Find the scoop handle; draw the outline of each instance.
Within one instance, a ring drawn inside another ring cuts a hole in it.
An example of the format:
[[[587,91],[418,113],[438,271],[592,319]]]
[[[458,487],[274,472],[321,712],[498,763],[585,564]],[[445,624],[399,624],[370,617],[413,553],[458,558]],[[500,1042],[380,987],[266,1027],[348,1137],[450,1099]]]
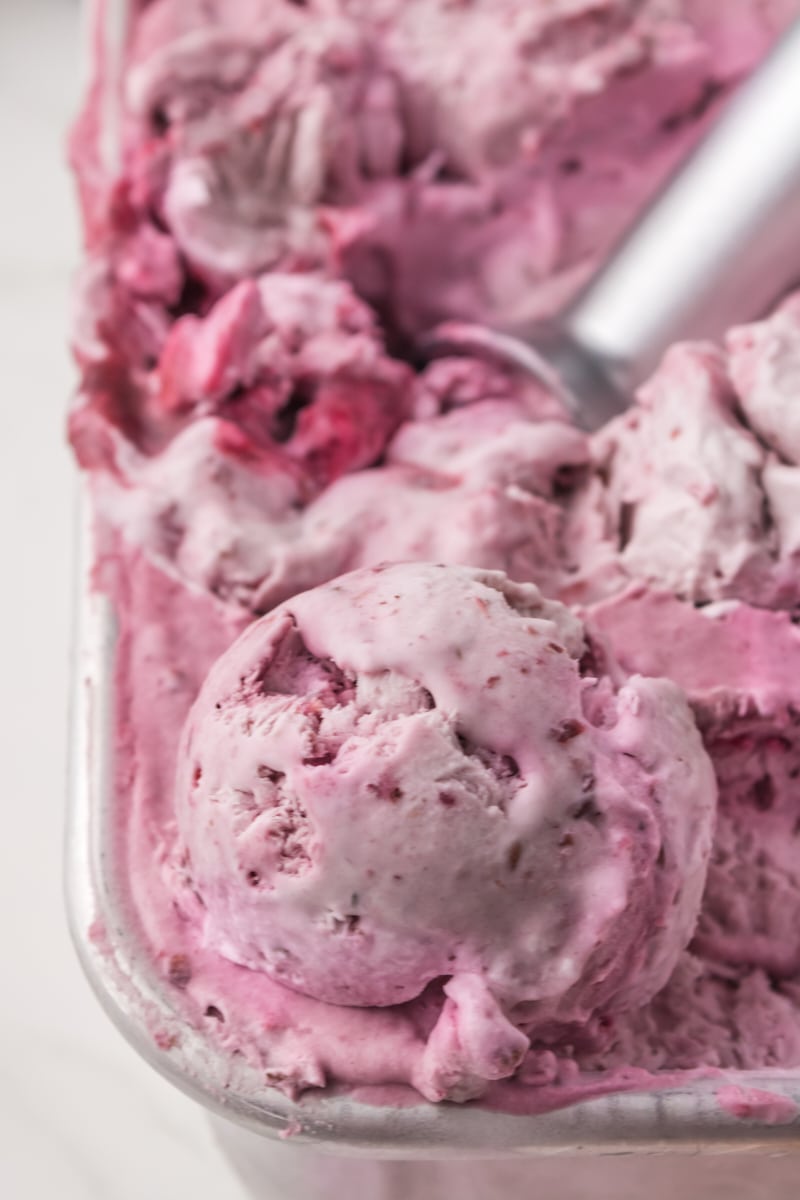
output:
[[[741,88],[715,126],[566,313],[561,324],[562,333],[588,369],[602,373],[617,392],[627,392],[649,373],[671,342],[684,338],[716,337],[733,324],[757,317],[800,277],[800,20],[794,22],[762,65]]]

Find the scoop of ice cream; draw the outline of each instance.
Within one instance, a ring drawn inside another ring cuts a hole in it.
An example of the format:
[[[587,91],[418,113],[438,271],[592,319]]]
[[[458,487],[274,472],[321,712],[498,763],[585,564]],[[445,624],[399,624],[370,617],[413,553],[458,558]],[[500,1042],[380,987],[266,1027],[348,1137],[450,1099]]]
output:
[[[571,600],[623,589],[633,578],[669,589],[679,597],[700,603],[733,597],[773,607],[794,607],[800,599],[797,566],[800,549],[800,469],[793,459],[797,430],[795,382],[800,361],[800,324],[796,300],[764,322],[731,332],[727,352],[703,343],[674,346],[639,394],[633,407],[592,439],[595,470],[575,496],[566,534],[573,558],[573,572],[563,594]]]
[[[632,574],[662,581],[686,598],[705,599],[762,565],[766,551],[759,475],[764,463],[764,451],[734,416],[735,397],[726,374],[723,357],[711,348],[672,348],[659,371],[641,391],[638,406],[597,444],[610,472],[607,496],[613,526],[617,529],[620,557]]]
[[[548,412],[547,398],[527,395],[525,382],[499,376],[472,359],[442,360],[418,377],[415,406],[430,416],[404,423],[386,448],[384,464],[368,470],[351,470],[315,495],[326,472],[339,471],[382,433],[364,426],[364,414],[381,403],[381,362],[366,335],[364,391],[352,375],[325,377],[323,365],[353,351],[360,337],[345,339],[337,328],[294,342],[286,320],[269,343],[269,358],[288,358],[287,377],[299,378],[316,363],[320,380],[290,437],[276,443],[269,430],[280,415],[247,403],[247,393],[214,403],[208,398],[189,413],[177,412],[178,430],[158,453],[144,454],[101,409],[99,391],[94,404],[77,409],[71,428],[72,441],[84,465],[93,467],[95,497],[129,539],[170,574],[261,613],[295,593],[320,584],[352,569],[386,560],[436,560],[504,570],[515,578],[537,582],[549,594],[559,587],[563,567],[561,486],[587,463],[587,438],[562,420],[533,420],[538,407]],[[226,375],[221,360],[201,337],[179,378],[189,394],[215,394],[210,378]],[[232,332],[222,345],[237,344],[236,361],[259,356]],[[340,425],[329,423],[333,392],[341,397]],[[297,297],[308,303],[307,279],[298,279]],[[126,393],[110,387],[108,395],[118,401]],[[485,389],[497,399],[475,400]],[[395,421],[391,405],[378,411]]]
[[[454,5],[444,0],[393,0],[387,3],[291,4],[289,0],[157,1],[147,6],[134,26],[125,98],[127,175],[134,205],[142,214],[156,212],[175,238],[189,272],[214,292],[266,268],[304,268],[334,259],[368,299],[380,303],[407,332],[445,316],[521,320],[557,308],[694,140],[727,87],[756,63],[789,15],[754,3],[712,9],[697,0],[536,4],[507,0]]]
[[[203,938],[221,954],[330,1003],[365,1006],[402,1004],[444,976],[446,1001],[429,1041],[417,1086],[430,1098],[464,1098],[517,1067],[536,1026],[551,1020],[584,1020],[597,1010],[641,1004],[663,985],[694,927],[705,877],[715,799],[714,776],[681,691],[666,680],[634,678],[616,692],[581,669],[582,629],[567,609],[497,572],[422,564],[370,567],[293,598],[250,628],[214,666],[190,714],[182,738],[175,804],[193,888],[203,900]]]

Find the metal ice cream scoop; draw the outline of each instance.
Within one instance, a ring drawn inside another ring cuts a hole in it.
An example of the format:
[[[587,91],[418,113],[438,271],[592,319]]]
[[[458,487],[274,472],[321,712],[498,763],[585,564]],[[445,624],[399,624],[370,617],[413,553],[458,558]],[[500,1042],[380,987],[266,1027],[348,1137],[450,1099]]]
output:
[[[529,372],[558,394],[579,425],[592,431],[627,407],[634,389],[647,376],[669,345],[680,339],[718,336],[733,324],[758,317],[800,277],[800,21],[795,21],[769,57],[737,94],[720,119],[619,246],[610,259],[554,324],[517,336],[462,322],[449,322],[435,328],[427,343],[435,355],[457,348],[508,362]]]

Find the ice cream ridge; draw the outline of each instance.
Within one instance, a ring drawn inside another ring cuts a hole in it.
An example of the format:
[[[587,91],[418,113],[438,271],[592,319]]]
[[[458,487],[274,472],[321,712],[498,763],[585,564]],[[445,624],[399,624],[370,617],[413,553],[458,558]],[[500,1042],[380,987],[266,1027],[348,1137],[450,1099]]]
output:
[[[72,138],[88,245],[77,293],[74,344],[82,379],[68,428],[93,501],[97,583],[116,618],[114,766],[118,867],[142,948],[174,999],[175,1029],[152,1034],[168,1051],[188,1025],[292,1097],[323,1088],[410,1088],[412,1097],[544,1111],[608,1090],[662,1086],[691,1074],[800,1065],[800,306],[796,296],[721,342],[674,345],[623,416],[589,438],[538,382],[465,353],[424,363],[417,337],[444,316],[511,325],[554,313],[571,296],[800,7],[800,2],[409,0],[238,0],[234,3],[153,0],[135,5],[124,51],[121,158],[112,172],[100,162],[99,72]]]

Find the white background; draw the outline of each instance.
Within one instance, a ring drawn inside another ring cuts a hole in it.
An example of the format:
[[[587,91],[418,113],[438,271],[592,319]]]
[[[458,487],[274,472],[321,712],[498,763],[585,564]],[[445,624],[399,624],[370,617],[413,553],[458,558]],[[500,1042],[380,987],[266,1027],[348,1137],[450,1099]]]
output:
[[[158,1077],[121,1039],[99,1008],[81,974],[68,939],[62,899],[61,843],[64,803],[75,471],[63,438],[65,412],[74,377],[66,347],[69,274],[78,256],[79,236],[71,183],[65,167],[65,129],[77,106],[79,50],[77,0],[0,0],[0,533],[3,566],[0,583],[0,759],[2,765],[0,857],[0,1194],[7,1200],[240,1200],[244,1192],[217,1149],[202,1110]]]

